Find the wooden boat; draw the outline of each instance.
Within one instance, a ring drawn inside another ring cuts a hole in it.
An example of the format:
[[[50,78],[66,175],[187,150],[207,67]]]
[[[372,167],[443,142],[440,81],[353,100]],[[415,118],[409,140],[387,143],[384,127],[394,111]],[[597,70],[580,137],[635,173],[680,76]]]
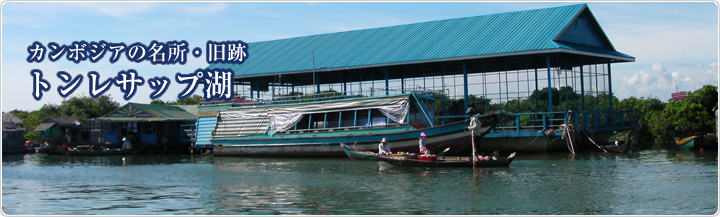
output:
[[[605,144],[604,149],[609,152],[626,153],[629,149],[630,146],[628,142],[622,141],[623,142],[619,142],[618,145],[606,145]]]
[[[417,167],[473,167],[473,162],[471,157],[450,156],[439,156],[434,160],[421,160],[419,156],[406,156],[384,155],[378,155],[377,158],[393,165]],[[476,161],[476,167],[499,167],[508,166],[514,159],[516,153],[514,152],[506,158],[499,158],[496,160],[490,160]]]
[[[340,145],[343,149],[344,153],[350,158],[354,160],[377,160],[376,153],[369,151],[362,151],[352,148],[348,146],[343,143],[340,143]]]
[[[629,133],[629,131],[624,131],[616,134],[612,136],[608,139],[607,144],[603,147],[605,150],[610,152],[625,153],[629,150],[630,146],[629,142],[627,141],[627,137]]]
[[[142,148],[127,150],[118,149],[104,150],[76,150],[64,149],[60,149],[60,151],[62,155],[74,156],[96,156],[119,155],[132,155],[140,153],[144,150],[146,146],[143,146]]]
[[[354,160],[379,160],[377,157],[377,153],[370,151],[361,151],[346,145],[342,143],[340,143],[340,145],[343,149],[346,155],[350,158]],[[401,155],[405,156],[412,155],[415,153],[403,152],[396,152],[391,155]],[[446,148],[444,151],[437,154],[439,156],[444,156],[444,154],[450,150],[450,148]]]
[[[36,149],[36,153],[40,154],[55,155],[62,155],[63,153],[61,152],[62,148],[60,147],[40,147]]]
[[[343,157],[347,155],[344,149],[338,143],[353,144],[357,151],[375,151],[380,141],[385,137],[389,142],[392,152],[418,152],[418,138],[421,132],[428,134],[427,143],[428,149],[451,148],[452,152],[460,152],[471,144],[470,132],[465,128],[470,122],[460,121],[439,125],[434,125],[434,119],[426,106],[431,105],[434,98],[413,92],[404,94],[322,100],[309,102],[232,107],[227,106],[223,107],[216,106],[211,108],[202,107],[198,115],[198,143],[202,143],[203,138],[207,138],[213,145],[214,156],[279,157]],[[480,126],[477,130],[476,138],[480,138],[500,123],[512,116],[508,112],[496,111],[479,116]]]
[[[680,140],[676,140],[676,143],[679,149],[718,149],[718,142],[717,137],[713,134],[707,134],[705,135],[699,134],[697,135],[691,136]]]

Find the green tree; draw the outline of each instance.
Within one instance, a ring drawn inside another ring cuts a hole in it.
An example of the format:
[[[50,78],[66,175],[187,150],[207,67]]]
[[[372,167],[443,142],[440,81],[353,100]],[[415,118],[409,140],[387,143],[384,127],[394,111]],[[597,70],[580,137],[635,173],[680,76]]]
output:
[[[202,96],[195,94],[191,96],[183,99],[179,99],[176,101],[176,105],[199,105],[202,101],[203,103],[204,99]]]
[[[685,100],[672,101],[666,104],[662,111],[645,114],[651,116],[648,124],[651,132],[656,139],[656,142],[671,143],[674,137],[682,134],[697,133],[711,133],[716,131],[716,119],[712,109],[717,103],[717,86],[711,85],[708,85],[688,94]]]
[[[199,105],[202,101],[203,103],[204,99],[201,95],[193,94],[192,96],[182,99],[178,99],[175,101],[169,101],[165,102],[161,100],[157,99],[150,102],[150,104],[171,105]]]
[[[162,101],[164,100],[157,99],[155,99],[151,101],[150,104],[153,105],[166,105],[166,102]]]
[[[25,123],[25,138],[29,140],[36,140],[40,137],[40,132],[34,132],[34,130],[37,126],[48,118],[55,117],[73,117],[82,122],[89,118],[95,118],[100,117],[118,108],[120,103],[113,101],[111,97],[103,95],[96,99],[85,95],[80,96],[74,96],[65,100],[59,105],[51,103],[43,105],[40,109],[29,112],[14,110],[14,114],[18,114],[22,117],[18,117]]]
[[[639,98],[631,97],[621,101],[616,108],[624,110],[629,110],[636,109],[638,112],[638,123],[639,127],[633,130],[629,135],[629,140],[634,143],[645,142],[651,142],[655,140],[655,136],[652,135],[651,129],[653,122],[654,118],[664,109],[665,105],[662,101],[657,98],[645,98],[643,97]]]

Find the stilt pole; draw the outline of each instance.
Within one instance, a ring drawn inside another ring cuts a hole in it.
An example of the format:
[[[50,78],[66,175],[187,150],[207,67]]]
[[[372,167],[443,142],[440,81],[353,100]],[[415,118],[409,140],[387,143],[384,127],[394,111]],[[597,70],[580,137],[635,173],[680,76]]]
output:
[[[476,167],[476,155],[475,138],[475,131],[473,130],[471,130],[471,134],[472,148],[472,153],[473,165],[473,169],[477,168]]]

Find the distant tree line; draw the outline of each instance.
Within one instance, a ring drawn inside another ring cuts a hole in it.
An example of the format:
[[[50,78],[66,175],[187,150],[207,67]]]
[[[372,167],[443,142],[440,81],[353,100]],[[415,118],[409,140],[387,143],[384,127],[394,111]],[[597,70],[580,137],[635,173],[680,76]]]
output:
[[[629,136],[632,141],[638,143],[672,143],[677,135],[697,133],[717,133],[717,119],[713,110],[718,104],[718,87],[713,85],[706,85],[697,90],[686,92],[686,98],[682,100],[664,102],[656,97],[644,98],[631,97],[620,101],[613,95],[612,99],[605,93],[598,94],[597,96],[585,95],[585,110],[609,110],[611,101],[615,110],[628,110],[633,109],[638,110],[639,115],[638,120],[639,128],[633,130]],[[493,103],[491,99],[472,95],[468,96],[468,105],[475,107],[481,113],[500,109],[516,113],[549,111],[548,87],[538,91],[534,91],[527,99],[514,99],[504,103]],[[553,111],[582,110],[582,96],[574,91],[571,87],[561,87],[560,89],[552,88],[553,103]],[[454,114],[464,114],[464,98],[453,99],[443,95],[436,95],[435,115]]]
[[[600,93],[595,96],[587,94],[583,96],[575,91],[572,87],[566,86],[558,88],[535,90],[529,97],[522,99],[513,99],[503,103],[495,102],[482,96],[468,95],[468,105],[473,107],[481,113],[499,110],[506,110],[514,113],[537,112],[544,112],[549,110],[550,103],[548,92],[551,90],[553,111],[582,110],[584,100],[585,110],[611,110],[610,101],[614,110],[637,110],[639,115],[638,120],[639,127],[631,132],[629,136],[632,142],[641,143],[672,143],[677,135],[692,133],[716,133],[717,127],[717,119],[713,110],[718,105],[718,87],[713,85],[706,85],[697,90],[686,92],[686,98],[682,100],[664,102],[656,97],[631,97],[620,101],[613,94],[612,98],[606,93]],[[464,98],[451,98],[441,93],[432,93],[432,97],[435,98],[434,111],[434,116],[461,115],[465,114],[464,107]],[[311,98],[315,94],[305,94],[298,92],[294,92],[279,96],[293,96]],[[320,93],[333,93],[340,94],[333,90],[327,90]]]
[[[119,108],[119,103],[112,100],[110,96],[103,95],[97,98],[93,98],[88,96],[82,95],[78,96],[74,96],[63,100],[61,104],[50,103],[43,105],[40,109],[32,111],[15,110],[9,111],[24,122],[25,135],[24,135],[27,140],[36,140],[40,138],[40,132],[34,132],[34,130],[37,126],[48,118],[57,117],[73,117],[80,122],[82,122],[88,119],[100,117]]]
[[[28,140],[37,141],[40,137],[40,132],[33,132],[36,127],[48,118],[57,117],[72,117],[76,119],[81,123],[88,119],[101,117],[119,108],[120,104],[107,95],[103,95],[97,98],[93,98],[85,95],[80,95],[64,99],[59,105],[52,103],[45,104],[39,109],[32,111],[15,110],[9,111],[24,122],[25,135],[23,136]],[[150,104],[174,105],[197,105],[203,101],[203,97],[198,95],[193,95],[190,97],[167,102],[157,99],[152,101]]]
[[[614,95],[611,100],[606,93],[601,93],[596,96],[588,95],[582,96],[574,91],[571,87],[565,87],[537,90],[525,99],[515,99],[500,103],[493,103],[491,99],[473,95],[468,95],[468,105],[472,106],[482,113],[501,109],[515,113],[548,111],[550,105],[547,91],[552,91],[552,105],[554,111],[581,110],[583,96],[586,110],[608,110],[612,99],[613,109],[635,109],[639,111],[638,123],[640,127],[633,130],[629,138],[635,142],[644,142],[667,143],[673,142],[675,136],[690,133],[715,133],[717,129],[717,119],[713,110],[718,105],[718,87],[713,85],[706,85],[695,91],[687,92],[684,100],[664,102],[656,97],[644,98],[631,97],[620,101]],[[118,102],[113,101],[111,97],[103,95],[96,99],[85,95],[71,97],[63,101],[60,105],[49,103],[37,110],[31,111],[14,110],[9,112],[24,121],[26,133],[25,138],[31,140],[39,138],[39,132],[32,132],[41,122],[50,117],[74,117],[81,122],[87,119],[100,117],[120,107]],[[436,93],[432,95],[436,100],[433,111],[436,116],[464,114],[464,98],[454,99],[442,94]],[[199,94],[173,101],[152,100],[149,104],[174,105],[197,105],[204,100]],[[276,96],[278,97],[287,96],[314,97],[313,93],[308,95],[297,92]],[[327,90],[320,93],[327,94],[340,95],[337,91]]]
[[[553,111],[582,110],[583,99],[584,97],[585,110],[610,110],[611,99],[613,103],[612,110],[638,110],[638,120],[639,128],[632,130],[629,136],[631,141],[637,143],[674,143],[674,137],[684,134],[703,133],[716,133],[717,125],[717,119],[713,110],[718,105],[718,87],[713,85],[706,85],[695,91],[686,92],[686,98],[682,100],[664,102],[656,97],[644,98],[631,97],[620,101],[614,95],[610,98],[607,93],[601,93],[596,96],[588,95],[583,96],[575,92],[572,87],[565,87],[537,90],[525,99],[514,99],[501,103],[496,103],[482,96],[468,95],[468,105],[473,107],[481,113],[499,110],[504,110],[516,113],[544,112],[549,110],[550,101],[547,93],[551,90]],[[454,99],[442,94],[436,93],[432,95],[436,100],[434,107],[434,115],[439,116],[464,114],[464,98]]]
[[[155,105],[155,104],[166,105],[198,105],[205,100],[204,99],[201,95],[199,95],[195,94],[191,96],[183,99],[177,99],[174,101],[169,101],[171,100],[165,101],[159,99],[151,100],[150,104]]]

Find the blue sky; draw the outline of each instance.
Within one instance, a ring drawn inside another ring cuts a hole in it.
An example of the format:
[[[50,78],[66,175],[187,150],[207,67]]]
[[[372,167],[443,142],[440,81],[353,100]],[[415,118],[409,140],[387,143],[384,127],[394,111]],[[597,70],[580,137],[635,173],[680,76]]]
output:
[[[73,95],[88,94],[88,71],[98,71],[103,80],[123,70],[134,69],[146,79],[156,76],[167,76],[173,82],[161,100],[174,100],[185,86],[174,82],[174,73],[188,73],[208,65],[203,58],[189,57],[186,65],[153,65],[147,62],[132,63],[123,58],[115,64],[108,63],[108,54],[98,63],[83,62],[76,64],[64,59],[53,62],[46,59],[41,63],[26,63],[27,54],[26,48],[34,42],[66,44],[82,40],[132,43],[139,42],[147,45],[153,40],[161,41],[186,40],[191,48],[204,46],[206,41],[242,40],[246,43],[352,30],[405,24],[436,20],[569,5],[583,2],[382,2],[223,2],[194,3],[188,2],[7,2],[2,7],[2,111],[20,110],[35,110],[47,103],[61,104],[62,99],[55,89],[60,85],[66,85],[54,73],[65,71],[72,75],[84,74],[85,79]],[[588,6],[617,50],[635,57],[637,62],[612,65],[613,91],[619,99],[631,97],[656,97],[666,102],[674,90],[691,91],[707,84],[718,85],[718,6],[712,2],[588,2]],[[32,69],[40,69],[52,87],[39,102],[32,98]],[[151,90],[147,84],[139,88],[131,102],[149,103]],[[114,86],[106,93],[122,104],[126,103],[118,87]],[[201,94],[202,86],[195,92]]]

